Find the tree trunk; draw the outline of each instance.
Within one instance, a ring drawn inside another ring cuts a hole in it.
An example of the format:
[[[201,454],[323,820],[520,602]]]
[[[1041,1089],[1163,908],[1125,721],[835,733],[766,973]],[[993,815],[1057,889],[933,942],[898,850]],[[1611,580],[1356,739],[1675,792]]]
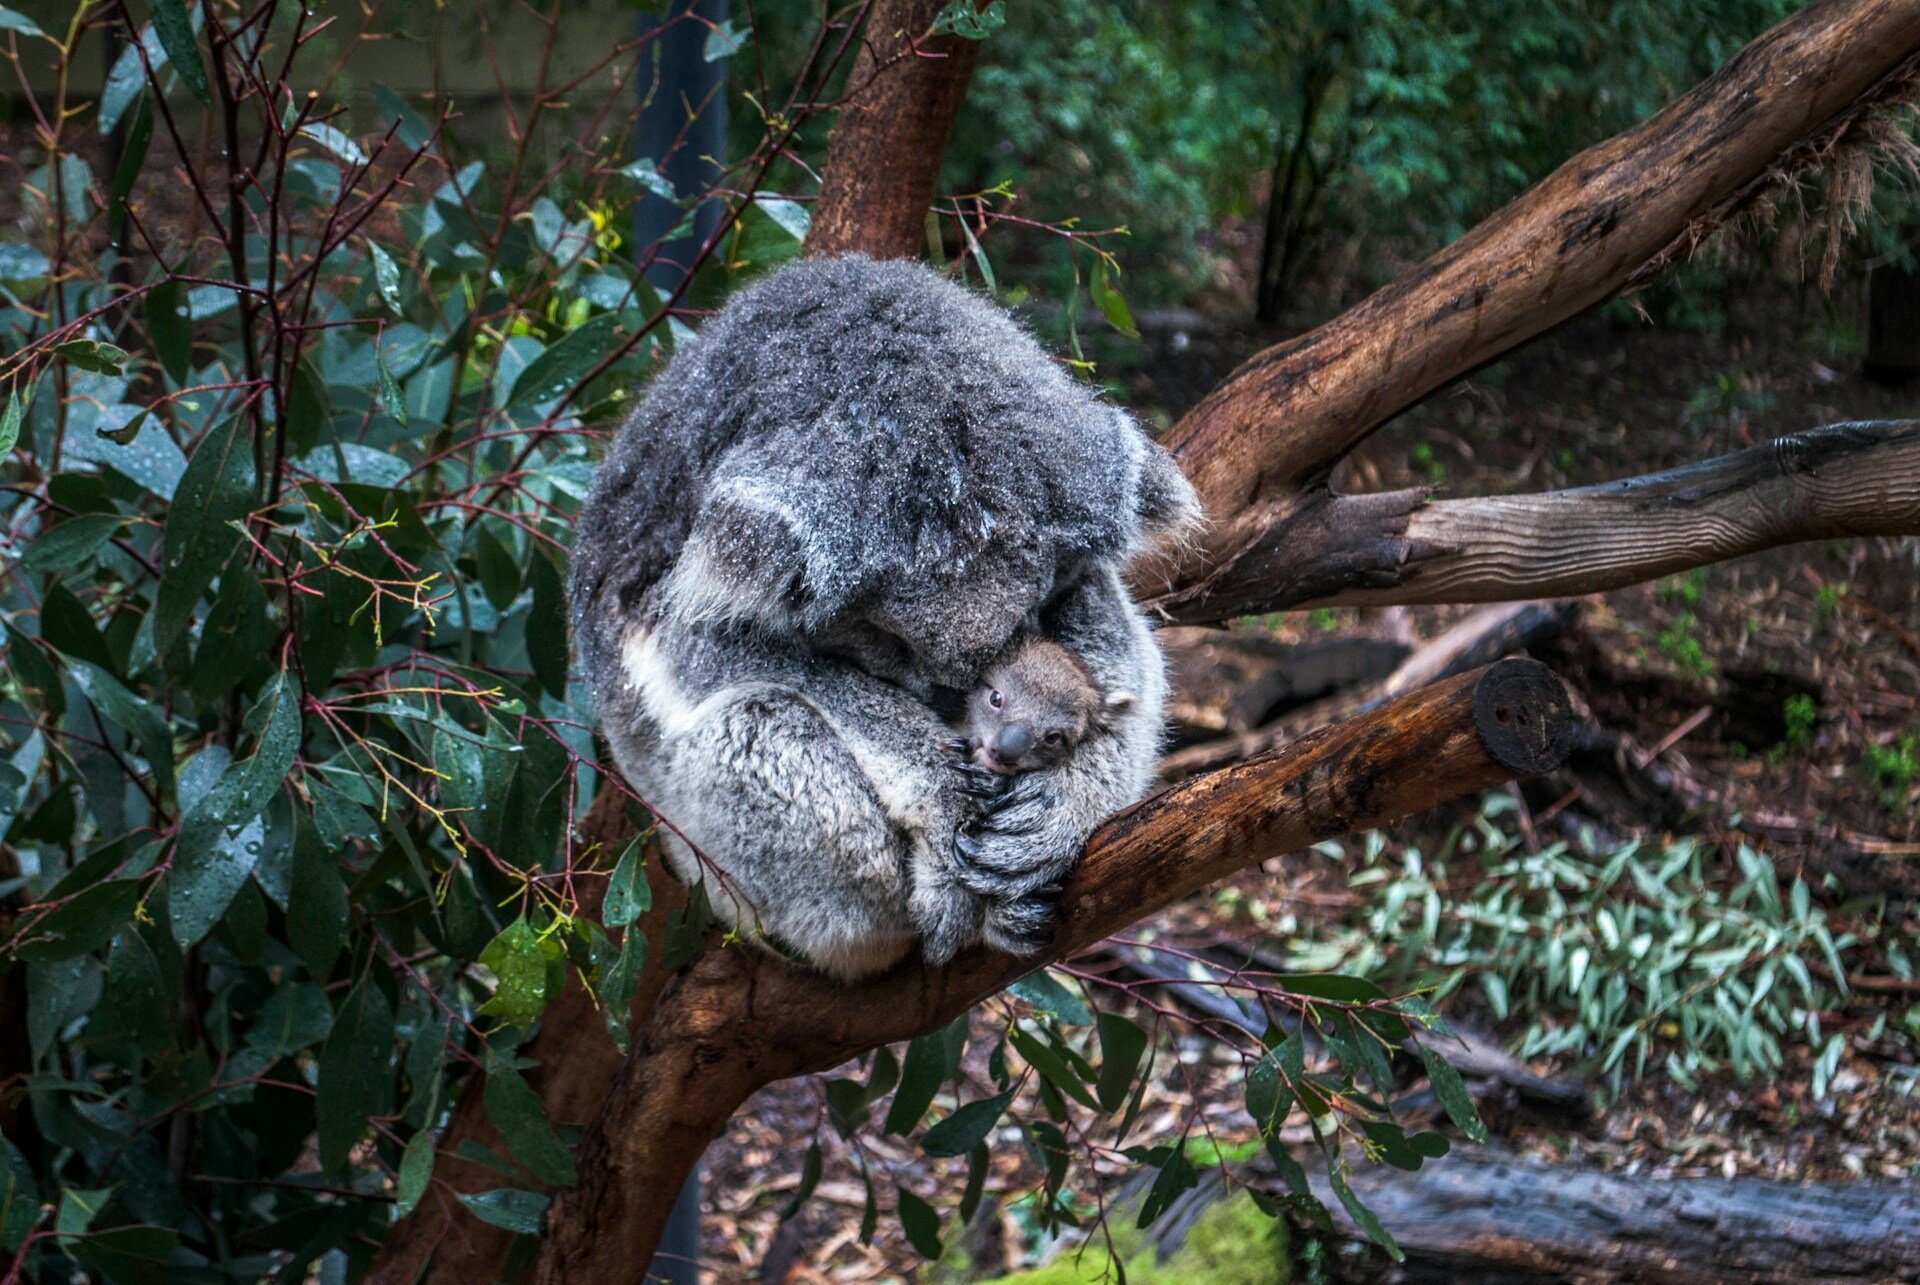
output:
[[[860,253],[875,258],[912,257],[922,243],[939,171],[977,56],[980,42],[951,35],[928,36],[933,21],[945,6],[941,0],[880,0],[868,21],[865,40],[849,82],[849,96],[828,142],[827,181],[814,210],[805,253],[818,258]]]

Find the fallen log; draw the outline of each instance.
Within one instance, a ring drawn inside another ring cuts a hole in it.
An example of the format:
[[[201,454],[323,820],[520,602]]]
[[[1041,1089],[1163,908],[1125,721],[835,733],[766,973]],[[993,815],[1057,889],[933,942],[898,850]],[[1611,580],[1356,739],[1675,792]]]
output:
[[[1911,1184],[1852,1182],[1807,1185],[1747,1178],[1663,1178],[1602,1172],[1523,1158],[1493,1150],[1458,1150],[1412,1174],[1374,1165],[1356,1173],[1351,1184],[1408,1256],[1401,1280],[1414,1281],[1660,1280],[1669,1282],[1913,1280],[1920,1265],[1920,1191]],[[1346,1234],[1364,1241],[1322,1179],[1315,1188]]]

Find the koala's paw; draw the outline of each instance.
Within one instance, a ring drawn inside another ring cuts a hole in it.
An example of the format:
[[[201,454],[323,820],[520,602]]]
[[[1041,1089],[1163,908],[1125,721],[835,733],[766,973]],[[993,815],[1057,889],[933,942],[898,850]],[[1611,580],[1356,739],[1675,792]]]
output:
[[[971,761],[972,743],[962,738],[943,743],[942,749],[954,759],[949,765],[959,778],[961,792],[977,804],[997,799],[1005,793],[1012,778],[1000,775]]]
[[[943,881],[916,888],[912,893],[911,912],[921,936],[923,955],[931,965],[945,964],[964,948],[982,938],[983,901],[960,887]]]
[[[1063,882],[1077,855],[1077,844],[1060,831],[1058,807],[1044,773],[1030,773],[1020,777],[984,806],[982,815],[960,830],[954,841],[955,880],[984,903],[983,938],[990,946],[1009,953],[1030,954],[1048,942]]]
[[[1042,886],[1025,895],[989,903],[982,928],[982,939],[993,949],[1016,955],[1029,955],[1042,949],[1051,941],[1063,884],[1057,881]]]

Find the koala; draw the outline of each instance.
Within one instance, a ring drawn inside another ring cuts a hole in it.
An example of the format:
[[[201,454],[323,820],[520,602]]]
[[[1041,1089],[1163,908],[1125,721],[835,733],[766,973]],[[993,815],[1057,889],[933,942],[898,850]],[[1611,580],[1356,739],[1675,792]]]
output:
[[[1147,790],[1159,752],[1166,677],[1155,638],[1121,582],[1127,562],[1195,521],[1195,496],[1174,463],[1128,416],[1071,379],[1001,310],[919,265],[849,257],[787,265],[732,298],[661,371],[610,447],[578,519],[569,596],[579,660],[617,764],[661,822],[667,863],[682,880],[704,883],[719,919],[834,976],[851,979],[893,966],[917,943],[935,965],[975,943],[1024,954],[1044,944],[1061,882],[1094,827]],[[950,753],[945,719],[1019,632],[1058,639],[1102,690],[1135,693],[1108,731],[1000,790]]]
[[[1021,638],[986,671],[967,703],[966,735],[950,747],[995,776],[1004,777],[1058,765],[1090,736],[1106,730],[1135,700],[1131,692],[1102,693],[1079,658],[1052,639],[1031,635]]]

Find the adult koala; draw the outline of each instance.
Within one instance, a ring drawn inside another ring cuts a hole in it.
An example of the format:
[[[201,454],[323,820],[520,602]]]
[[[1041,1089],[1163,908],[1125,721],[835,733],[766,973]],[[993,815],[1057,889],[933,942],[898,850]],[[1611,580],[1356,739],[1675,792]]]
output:
[[[1128,417],[1073,381],[999,310],[918,265],[853,257],[788,265],[730,301],[659,375],[609,451],[578,524],[571,590],[575,636],[605,730],[624,774],[665,821],[667,860],[684,880],[707,879],[715,913],[744,932],[761,931],[822,970],[850,979],[902,958],[916,936],[936,964],[977,940],[1019,954],[1041,945],[1062,880],[1094,827],[1147,790],[1158,753],[1165,686],[1161,654],[1120,579],[1130,557],[1193,520],[1194,494],[1171,460]],[[934,702],[968,688],[1020,629],[1052,635],[1081,657],[1102,689],[1135,694],[1126,717],[1054,768],[1025,775],[987,804],[975,797]]]

